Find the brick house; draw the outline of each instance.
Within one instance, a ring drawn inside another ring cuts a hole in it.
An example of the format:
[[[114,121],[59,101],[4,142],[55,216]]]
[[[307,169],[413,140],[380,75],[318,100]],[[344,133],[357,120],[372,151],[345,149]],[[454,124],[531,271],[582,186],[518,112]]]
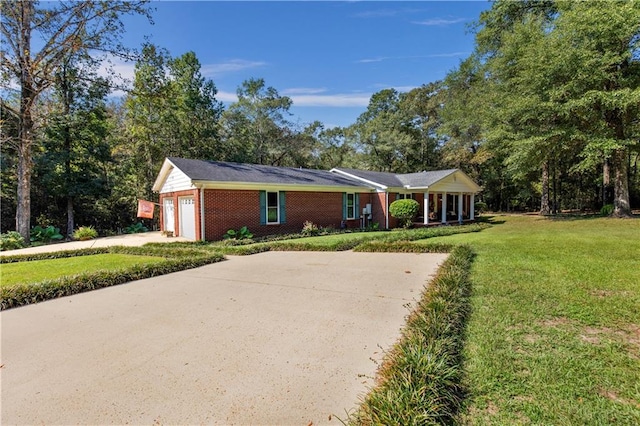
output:
[[[255,236],[301,231],[304,221],[311,221],[319,226],[356,228],[378,223],[381,229],[396,227],[395,219],[389,215],[388,206],[398,198],[413,198],[421,204],[421,215],[417,219],[420,224],[427,225],[474,220],[474,196],[481,188],[462,171],[455,169],[407,174],[398,174],[335,168],[329,171],[186,159],[169,157],[165,160],[153,187],[154,191],[159,193],[161,209],[160,219],[161,229],[194,240],[219,240],[230,229],[238,229],[246,225]]]

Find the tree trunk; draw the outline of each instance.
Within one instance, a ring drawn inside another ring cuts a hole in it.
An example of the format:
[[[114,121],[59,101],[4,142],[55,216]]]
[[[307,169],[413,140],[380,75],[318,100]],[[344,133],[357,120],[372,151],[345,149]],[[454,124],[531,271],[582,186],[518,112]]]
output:
[[[67,195],[67,239],[71,241],[73,234],[75,226],[74,220],[73,197],[69,195],[68,197]]]
[[[602,205],[611,204],[613,203],[613,193],[610,181],[610,173],[611,175],[610,166],[610,158],[605,158],[603,166],[603,177],[602,200]]]
[[[551,212],[549,202],[549,165],[548,161],[544,161],[542,165],[542,189],[541,204],[540,215],[550,215]]]
[[[614,171],[614,210],[612,215],[615,217],[630,217],[631,213],[628,180],[628,165],[629,157],[627,149],[622,148],[615,151],[612,156]]]
[[[18,158],[17,177],[18,182],[17,191],[16,229],[27,242],[30,237],[31,203],[30,197],[32,165],[32,142],[34,125],[31,110],[36,96],[32,74],[28,71],[31,66],[31,23],[34,12],[33,2],[21,2],[22,24],[20,31],[20,49],[23,55],[20,66],[23,71],[20,77],[21,92],[20,105],[20,112]]]

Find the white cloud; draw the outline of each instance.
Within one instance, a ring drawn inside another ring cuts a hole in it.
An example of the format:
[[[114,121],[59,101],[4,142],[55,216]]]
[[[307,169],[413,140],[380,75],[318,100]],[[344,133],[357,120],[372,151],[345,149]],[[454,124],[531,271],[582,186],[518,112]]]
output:
[[[223,102],[228,103],[233,103],[238,101],[238,98],[236,93],[234,92],[218,91],[216,95],[216,99]]]
[[[281,94],[286,96],[295,95],[313,95],[326,92],[328,90],[324,88],[306,88],[302,87],[300,88],[289,88],[282,91]]]
[[[412,23],[414,24],[428,26],[443,26],[450,25],[463,22],[467,19],[463,18],[449,18],[451,19],[443,18],[435,18],[433,19],[429,19],[422,21],[413,21]]]
[[[337,94],[315,95],[299,95],[291,96],[294,106],[299,107],[366,107],[369,103],[371,94],[365,93],[352,93],[350,94]]]
[[[389,57],[378,57],[376,58],[367,58],[356,61],[356,63],[370,63],[381,62],[388,59],[392,59]]]
[[[227,73],[241,71],[247,69],[258,68],[267,65],[267,63],[262,61],[252,61],[241,59],[232,59],[225,62],[214,64],[210,64],[202,65],[201,70],[202,75],[208,77],[218,76]]]
[[[400,60],[423,59],[445,57],[450,57],[463,56],[468,54],[470,52],[450,52],[448,53],[442,53],[425,55],[403,56],[389,56],[385,57],[383,56],[375,58],[369,58],[361,59],[354,62],[356,63],[373,63],[385,61],[390,60]]]

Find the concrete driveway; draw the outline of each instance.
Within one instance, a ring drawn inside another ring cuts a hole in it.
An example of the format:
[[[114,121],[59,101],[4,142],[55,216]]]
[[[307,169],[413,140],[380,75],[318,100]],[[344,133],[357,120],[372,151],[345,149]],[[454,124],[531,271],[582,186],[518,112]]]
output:
[[[398,337],[410,304],[446,256],[435,254],[387,254],[340,252],[270,252],[244,257],[235,257],[220,263],[1,312],[1,342],[2,424],[233,424],[298,425],[339,424],[349,410],[354,409],[373,381],[379,359]]]
[[[77,241],[63,242],[0,252],[0,256],[4,256],[20,254],[27,254],[46,253],[67,250],[72,250],[99,247],[106,247],[118,245],[129,246],[141,246],[147,243],[156,242],[167,243],[181,241],[191,241],[182,237],[163,237],[160,231],[152,231],[150,232],[131,234],[125,234],[108,237],[103,237],[86,241]]]

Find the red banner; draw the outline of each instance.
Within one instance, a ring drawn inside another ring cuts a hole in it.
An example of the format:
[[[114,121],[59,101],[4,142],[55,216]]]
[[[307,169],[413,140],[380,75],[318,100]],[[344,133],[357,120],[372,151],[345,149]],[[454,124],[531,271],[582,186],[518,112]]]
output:
[[[142,200],[138,200],[138,208],[137,217],[140,218],[145,218],[152,219],[154,214],[154,203],[150,201]]]

